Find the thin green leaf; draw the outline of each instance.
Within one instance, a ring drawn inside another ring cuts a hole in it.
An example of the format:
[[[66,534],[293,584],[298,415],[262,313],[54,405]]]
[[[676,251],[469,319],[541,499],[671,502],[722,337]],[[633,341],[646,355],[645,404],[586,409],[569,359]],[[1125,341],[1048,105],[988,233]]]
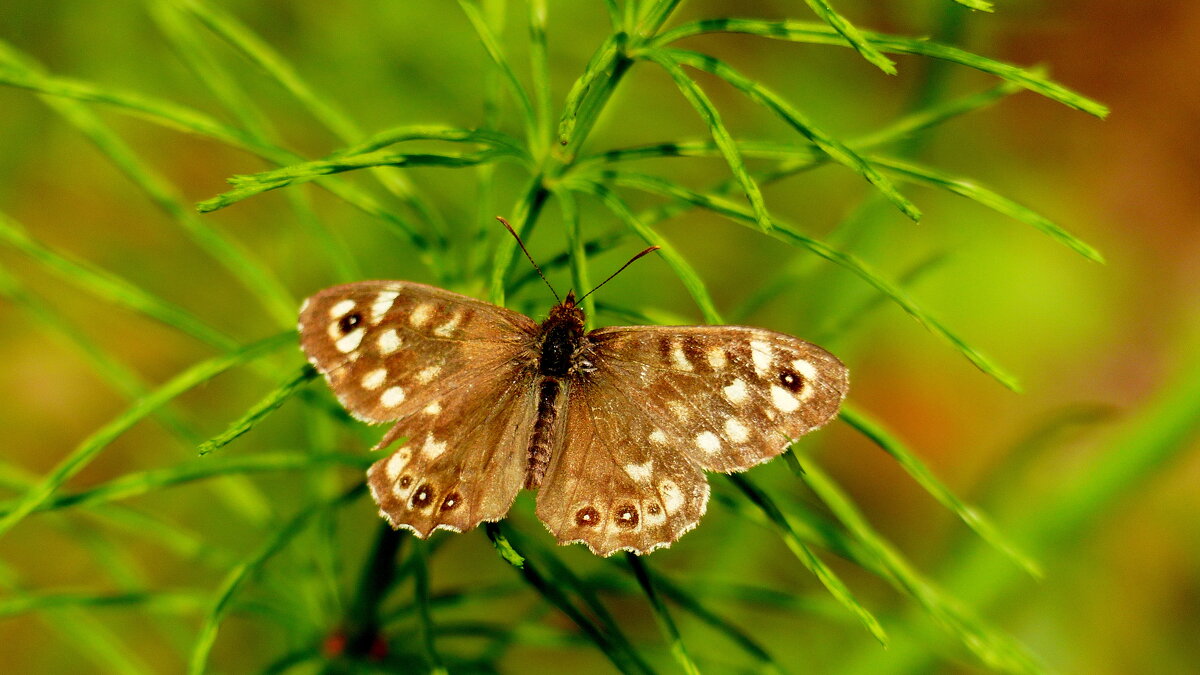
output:
[[[299,388],[317,377],[318,373],[313,366],[306,364],[258,403],[251,407],[242,417],[231,423],[225,431],[199,445],[198,454],[204,455],[221,448],[248,431],[292,397]]]
[[[841,142],[817,127],[804,115],[771,90],[740,73],[723,61],[709,55],[691,51],[672,49],[661,49],[650,53],[659,53],[676,62],[708,72],[722,79],[777,115],[786,123],[811,141],[833,160],[853,170],[873,185],[902,212],[915,222],[921,218],[921,211],[897,190],[890,180],[880,173],[869,161]]]
[[[574,194],[567,190],[553,191],[560,207],[568,244],[568,256],[573,287],[578,294],[586,294],[592,289],[588,271],[588,257],[586,244],[581,233],[581,226],[577,203]],[[583,296],[582,304],[589,329],[595,315],[595,300],[591,295]],[[552,267],[544,263],[543,268],[547,271]]]
[[[1107,107],[1066,88],[1033,71],[977,55],[957,48],[923,39],[864,32],[864,38],[883,52],[917,54],[956,63],[994,75],[1063,104],[1101,118],[1106,117],[1109,111]],[[743,19],[707,19],[681,25],[661,35],[654,41],[654,45],[664,45],[683,38],[705,33],[722,32],[746,33],[770,38],[817,44],[849,46],[842,36],[827,26],[810,22]]]
[[[1031,575],[1039,578],[1044,575],[1041,566],[1017,547],[1008,537],[1004,536],[982,512],[958,499],[945,485],[938,480],[910,449],[905,446],[895,435],[886,430],[882,424],[851,404],[843,404],[841,419],[861,433],[894,458],[909,475],[942,505],[953,512],[983,539]]]
[[[703,281],[691,266],[668,240],[638,220],[625,203],[614,191],[601,183],[592,181],[571,180],[563,182],[565,187],[596,196],[620,219],[648,244],[659,246],[661,255],[692,296],[704,316],[706,322],[713,324],[724,323]]]
[[[283,525],[249,557],[238,564],[227,573],[214,596],[211,606],[204,619],[195,641],[189,662],[188,674],[193,675],[202,675],[207,669],[209,655],[216,640],[220,624],[231,605],[233,597],[244,581],[252,576],[272,557],[287,545],[306,528],[310,520],[323,511],[335,509],[366,493],[365,484],[360,483],[332,501],[318,503],[307,507]]]
[[[852,255],[838,250],[820,241],[802,234],[794,228],[776,219],[769,234],[773,237],[807,249],[819,256],[852,272],[887,296],[930,331],[949,342],[978,368],[1012,390],[1021,391],[1017,380],[980,352],[950,331],[921,307],[901,288],[876,273],[869,265]],[[742,206],[719,196],[700,194],[659,177],[629,172],[602,172],[601,179],[620,185],[647,191],[681,200],[709,210],[741,223],[753,222],[753,216]]]
[[[1012,672],[1039,673],[1045,671],[1025,647],[1009,636],[994,629],[930,584],[885,540],[877,534],[850,499],[815,463],[807,463],[800,470],[794,454],[789,452],[787,456],[803,480],[821,499],[847,528],[876,558],[890,577],[934,618],[991,668]]]
[[[210,380],[228,369],[242,365],[289,344],[294,340],[294,332],[288,332],[257,342],[245,347],[200,363],[186,370],[160,387],[91,435],[56,465],[38,484],[19,499],[12,509],[0,519],[0,537],[43,504],[71,477],[80,471],[110,443],[134,425],[155,411],[164,404],[190,389]]]
[[[343,465],[348,467],[365,469],[375,459],[370,456],[342,453],[304,454],[296,452],[268,453],[209,460],[196,460],[166,468],[130,473],[93,487],[73,493],[58,494],[37,505],[35,512],[78,507],[90,507],[151,493],[167,488],[203,480],[257,473],[285,471],[301,471],[331,465]],[[0,514],[7,515],[14,510],[18,502],[0,503]]]
[[[699,675],[700,671],[688,653],[681,636],[667,608],[656,590],[646,565],[636,554],[626,552],[626,559],[644,593],[649,601],[654,615],[664,636],[668,642],[672,655],[679,664],[683,671],[689,675]]]
[[[584,72],[576,79],[566,97],[558,127],[558,136],[560,145],[567,146],[574,140],[575,130],[585,101],[604,74],[614,67],[620,56],[620,44],[617,38],[609,36],[598,48],[584,68]]]
[[[1094,248],[1071,234],[1047,218],[969,179],[954,176],[912,163],[895,159],[875,156],[872,161],[905,180],[940,188],[973,200],[998,212],[1030,225],[1062,244],[1093,261],[1103,263],[1105,258]]]
[[[530,178],[513,208],[509,218],[510,224],[519,235],[523,241],[529,240],[534,225],[550,193],[543,185],[543,177],[539,174]],[[490,300],[493,304],[504,305],[507,289],[507,275],[515,257],[517,245],[513,237],[505,233],[498,241],[492,264],[490,283]],[[499,230],[498,224],[495,230]]]
[[[34,612],[42,612],[67,607],[90,609],[133,607],[146,611],[176,614],[191,614],[201,607],[199,594],[189,590],[160,590],[156,591],[110,593],[95,593],[64,591],[57,591],[30,593],[0,600],[0,617],[8,618]]]
[[[527,583],[544,598],[570,618],[583,632],[586,637],[594,643],[621,672],[652,673],[634,653],[628,653],[615,644],[605,631],[576,607],[557,585],[548,582],[537,567],[525,556],[514,548],[510,541],[502,533],[498,523],[485,523],[485,531],[503,560],[513,566]]]
[[[994,5],[986,0],[953,0],[957,3],[965,7],[975,10],[987,12],[994,12]]]
[[[731,172],[740,185],[751,206],[760,229],[764,232],[771,230],[770,217],[767,211],[760,188],[746,169],[736,142],[724,124],[718,111],[696,82],[690,78],[666,52],[651,51],[646,53],[645,57],[661,66],[672,78],[681,92],[698,114],[709,129],[713,139],[729,167]]]
[[[818,579],[835,599],[858,618],[861,624],[882,644],[886,646],[888,642],[887,634],[873,614],[862,605],[834,572],[804,544],[780,509],[768,495],[742,474],[733,474],[726,477],[745,494],[748,499],[760,509],[787,546],[793,553]]]
[[[9,247],[34,260],[66,282],[99,298],[151,318],[218,349],[233,349],[237,344],[235,340],[208,326],[186,311],[151,294],[123,279],[84,260],[79,260],[53,250],[31,237],[18,222],[0,212],[0,243]]]
[[[466,154],[436,153],[406,154],[381,151],[308,162],[250,175],[234,176],[227,181],[238,187],[196,204],[196,209],[202,213],[215,211],[261,193],[290,185],[303,183],[328,175],[365,168],[380,166],[410,167],[415,166],[431,166],[449,168],[469,167],[493,162],[509,154],[495,149]]]
[[[417,540],[412,548],[412,556],[415,562],[414,571],[414,590],[418,612],[421,640],[425,657],[432,675],[445,675],[447,671],[436,649],[435,642],[436,627],[433,622],[429,599],[429,573],[426,555],[424,549],[424,542]]]
[[[465,0],[459,0],[458,4],[474,28],[489,57],[497,68],[502,72],[511,94],[518,105],[528,141],[532,147],[538,141],[537,118],[531,99],[510,65],[496,38],[474,4]]]
[[[895,75],[897,71],[893,62],[878,51],[862,34],[857,28],[846,19],[835,11],[825,0],[806,0],[809,7],[833,29],[845,39],[855,51],[859,52],[863,57],[889,75]]]
[[[547,10],[545,0],[530,0],[528,15],[530,62],[536,113],[537,126],[539,130],[534,155],[539,157],[552,141],[552,101],[553,95],[550,83],[550,71],[546,32]]]

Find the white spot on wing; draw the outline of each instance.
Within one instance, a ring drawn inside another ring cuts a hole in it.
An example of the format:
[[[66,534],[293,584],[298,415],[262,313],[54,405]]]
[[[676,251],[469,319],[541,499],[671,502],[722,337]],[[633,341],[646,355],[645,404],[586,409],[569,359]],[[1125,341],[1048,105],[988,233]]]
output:
[[[369,372],[363,376],[361,383],[364,388],[370,390],[376,389],[382,385],[386,379],[387,373],[386,368],[380,368]]]
[[[742,443],[746,441],[749,435],[748,429],[740,422],[736,419],[731,417],[726,420],[724,427],[726,434],[734,443]]]
[[[329,314],[331,318],[337,319],[347,314],[356,306],[355,300],[345,299],[333,305],[330,309]]]
[[[714,347],[707,351],[707,359],[710,366],[717,371],[723,370],[727,364],[726,356],[723,348],[719,347]]]
[[[365,332],[364,328],[359,327],[337,340],[335,344],[338,350],[344,353],[350,352],[358,347],[361,342]]]
[[[807,360],[800,359],[792,362],[793,368],[797,371],[807,380],[811,381],[817,379],[818,373],[816,366]]]
[[[428,434],[423,449],[424,454],[430,459],[435,458],[444,453],[447,447],[447,442],[435,440],[432,434]]]
[[[746,386],[743,380],[739,379],[735,379],[731,384],[723,388],[724,395],[731,403],[740,404],[746,400],[748,395]]]
[[[719,451],[721,447],[720,439],[716,435],[709,431],[705,431],[696,436],[695,440],[698,447],[710,454]]]
[[[441,366],[435,366],[430,366],[419,371],[416,377],[417,381],[422,384],[427,384],[441,371]]]
[[[393,291],[385,291],[378,294],[371,307],[372,319],[372,323],[378,323],[391,308],[395,300],[399,294]]]
[[[401,449],[394,453],[388,460],[385,466],[385,472],[389,480],[393,481],[397,480],[401,472],[408,462],[411,455],[411,451],[407,449]]]
[[[671,357],[672,363],[677,369],[685,371],[693,371],[693,366],[684,353],[680,344],[675,343],[671,351]]]
[[[405,393],[401,387],[391,387],[384,391],[380,398],[381,404],[386,407],[395,407],[405,400]]]
[[[399,349],[401,342],[397,332],[393,329],[388,329],[381,334],[378,339],[378,346],[381,353],[387,355]]]
[[[661,429],[656,429],[649,434],[649,440],[657,444],[664,445],[667,443],[667,437]]]
[[[642,464],[629,464],[624,467],[627,474],[636,481],[641,482],[647,482],[650,477],[652,469],[653,460],[648,460]]]
[[[434,401],[428,405],[423,409],[423,413],[431,415],[435,415],[439,414],[442,410],[440,403],[438,401]]]
[[[684,503],[684,496],[677,484],[669,480],[664,480],[658,486],[658,492],[667,513],[672,514],[678,510]]]
[[[666,405],[678,419],[685,422],[691,415],[691,409],[684,403],[680,401],[671,401]]]
[[[451,337],[461,321],[463,317],[463,312],[455,313],[452,318],[444,324],[434,329],[433,333],[438,336],[443,337]]]
[[[772,402],[775,408],[782,412],[787,413],[793,412],[800,407],[800,400],[783,388],[777,385],[772,385],[770,392]]]
[[[642,510],[643,516],[647,525],[652,526],[657,526],[663,524],[666,520],[667,515],[664,508],[656,501],[650,500],[644,503],[645,505]]]
[[[751,353],[755,374],[761,377],[767,374],[773,359],[773,353],[771,347],[768,343],[761,341],[753,341],[750,343]]]
[[[421,327],[427,322],[432,315],[433,311],[433,307],[429,304],[425,303],[417,306],[413,311],[410,317],[410,323],[415,327]]]

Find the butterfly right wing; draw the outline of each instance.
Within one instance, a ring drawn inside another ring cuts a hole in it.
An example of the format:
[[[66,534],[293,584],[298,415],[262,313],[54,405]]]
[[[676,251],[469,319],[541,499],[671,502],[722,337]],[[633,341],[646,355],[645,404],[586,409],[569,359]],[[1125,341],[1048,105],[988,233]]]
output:
[[[527,445],[536,411],[532,379],[536,371],[536,323],[521,314],[434,287],[399,281],[372,281],[342,285],[323,290],[307,300],[300,314],[301,345],[311,361],[324,374],[337,398],[355,417],[370,422],[398,421],[376,448],[384,448],[403,437],[406,443],[368,470],[368,484],[382,514],[394,527],[405,527],[424,537],[439,527],[461,531],[504,516],[525,479]]]

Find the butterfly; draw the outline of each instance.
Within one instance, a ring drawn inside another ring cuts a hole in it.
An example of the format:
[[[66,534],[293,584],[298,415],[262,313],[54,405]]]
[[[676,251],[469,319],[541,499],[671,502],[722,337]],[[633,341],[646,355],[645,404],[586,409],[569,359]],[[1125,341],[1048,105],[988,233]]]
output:
[[[624,549],[641,555],[668,546],[696,525],[706,510],[710,491],[704,471],[740,472],[781,454],[794,440],[834,418],[848,389],[848,371],[836,357],[817,345],[770,330],[739,326],[623,326],[585,331],[585,316],[572,291],[540,323],[520,313],[432,286],[404,281],[363,281],[326,288],[304,301],[299,318],[300,345],[343,406],[356,418],[369,423],[396,422],[375,448],[384,450],[403,437],[407,441],[368,469],[368,485],[381,514],[394,528],[406,528],[423,539],[439,528],[459,532],[505,517],[521,488],[537,489],[536,514],[560,544],[581,543],[602,557]]]

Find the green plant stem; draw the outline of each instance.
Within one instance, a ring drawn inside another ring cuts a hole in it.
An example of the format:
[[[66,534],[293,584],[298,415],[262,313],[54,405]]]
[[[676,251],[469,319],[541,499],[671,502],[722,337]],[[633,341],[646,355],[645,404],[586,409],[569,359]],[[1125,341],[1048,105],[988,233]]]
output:
[[[381,635],[380,607],[394,586],[397,564],[397,557],[408,536],[406,532],[392,529],[386,522],[381,521],[378,526],[376,540],[361,572],[356,592],[346,615],[345,631],[347,640],[345,649],[348,657],[361,658],[367,656]]]

